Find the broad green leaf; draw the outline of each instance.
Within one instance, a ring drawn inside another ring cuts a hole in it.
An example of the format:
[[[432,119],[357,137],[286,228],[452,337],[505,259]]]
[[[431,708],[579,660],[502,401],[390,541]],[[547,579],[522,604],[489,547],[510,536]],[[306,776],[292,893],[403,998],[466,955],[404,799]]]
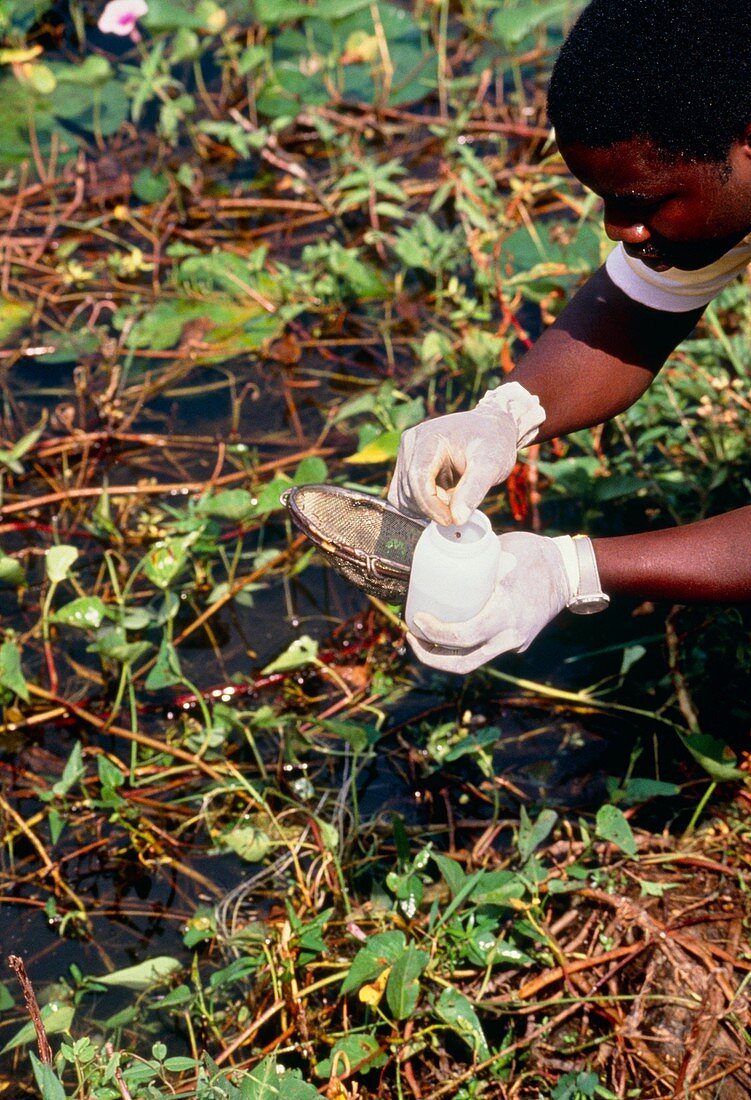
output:
[[[56,796],[62,796],[68,793],[80,780],[84,776],[85,772],[82,756],[82,747],[80,742],[76,742],[65,764],[61,778],[52,786],[52,794]]]
[[[133,966],[125,968],[97,977],[96,981],[104,985],[122,987],[134,990],[144,990],[182,969],[182,965],[178,959],[168,956],[157,956]]]
[[[290,671],[302,667],[316,660],[318,651],[318,643],[308,635],[302,635],[291,643],[287,650],[266,666],[262,671],[263,676],[274,672]]]
[[[336,1041],[329,1056],[316,1064],[315,1073],[317,1077],[328,1078],[335,1072],[340,1077],[347,1071],[354,1071],[357,1066],[362,1068],[357,1072],[365,1072],[383,1065],[387,1059],[386,1053],[381,1051],[380,1045],[372,1034],[362,1033],[347,1035]]]
[[[18,560],[11,556],[5,555],[0,552],[0,583],[12,585],[18,587],[26,584],[26,576],[23,568]]]
[[[238,1100],[266,1100],[321,1100],[316,1088],[302,1080],[297,1071],[284,1070],[273,1055],[267,1057],[243,1077]]]
[[[452,896],[456,897],[464,884],[466,876],[459,862],[440,853],[432,852],[431,854],[451,892]]]
[[[551,832],[558,818],[554,810],[542,810],[534,822],[530,820],[525,808],[521,805],[518,843],[519,852],[522,862],[526,862],[532,854],[547,838]]]
[[[637,848],[635,838],[629,822],[621,810],[610,804],[605,804],[599,810],[596,816],[596,836],[613,844],[626,854],[632,857],[636,855]]]
[[[187,564],[189,547],[198,539],[200,532],[194,531],[184,536],[174,536],[157,542],[148,553],[145,560],[144,571],[149,580],[162,590],[167,589]]]
[[[396,458],[402,433],[397,430],[391,430],[380,433],[360,450],[354,454],[347,457],[344,461],[350,464],[368,464],[389,462]]]
[[[271,849],[271,840],[267,833],[260,829],[250,825],[240,825],[220,835],[222,844],[230,849],[243,859],[250,862],[261,862]]]
[[[341,987],[341,994],[348,993],[373,980],[388,967],[392,966],[404,952],[406,945],[406,939],[403,932],[397,930],[374,934],[368,941],[356,954]]]
[[[106,606],[99,597],[80,597],[64,605],[55,612],[52,617],[54,621],[83,629],[97,629],[106,616]]]
[[[31,1050],[29,1054],[35,1079],[43,1100],[66,1100],[65,1090],[62,1084],[51,1065],[41,1062]]]
[[[373,727],[364,726],[351,722],[327,719],[313,719],[315,726],[340,738],[348,744],[355,751],[363,751],[378,738],[378,731]]]
[[[30,304],[3,297],[0,297],[0,342],[4,345],[21,329],[27,324],[34,312],[34,306]]]
[[[386,998],[390,1009],[395,1019],[399,1020],[406,1019],[415,1011],[420,991],[419,979],[429,960],[429,955],[410,942],[405,950],[396,960],[392,966],[386,988]]]
[[[300,0],[254,0],[255,16],[260,23],[272,26],[310,16],[314,13],[311,8]]]
[[[497,11],[493,19],[493,30],[495,35],[511,46],[517,45],[529,34],[541,26],[571,11],[571,0],[549,0],[540,4],[534,0],[523,1],[515,7],[506,7]]]
[[[168,195],[170,188],[169,179],[164,172],[155,174],[149,168],[143,167],[133,177],[132,187],[134,195],[143,202],[149,204],[161,202]]]
[[[630,777],[623,786],[619,786],[616,780],[608,780],[608,794],[613,802],[624,802],[630,804],[639,804],[657,797],[671,797],[680,794],[680,787],[675,784],[648,778]]]
[[[154,666],[150,670],[145,682],[146,690],[158,690],[181,683],[183,679],[178,655],[174,646],[163,636]]]
[[[113,75],[113,67],[105,57],[95,54],[89,54],[81,64],[56,63],[52,68],[58,81],[70,84],[76,84],[88,87],[99,87],[107,83]]]
[[[241,522],[255,514],[255,499],[249,491],[240,489],[223,491],[203,498],[198,502],[196,509],[199,514],[214,517],[226,519],[235,522]]]
[[[318,456],[309,456],[301,461],[298,465],[293,476],[293,480],[296,485],[321,483],[327,480],[328,476],[328,469],[324,460]]]
[[[7,637],[0,648],[0,687],[9,690],[27,703],[29,699],[29,693],[27,684],[21,668],[20,650],[16,641]]]
[[[96,756],[98,776],[102,787],[108,787],[114,790],[123,785],[125,777],[120,769],[107,757],[101,753]]]
[[[124,630],[120,627],[114,627],[107,629],[93,642],[87,648],[87,652],[95,652],[105,659],[114,661],[120,664],[127,665],[133,664],[137,659],[151,650],[151,643],[147,641],[128,642]]]
[[[45,1030],[48,1035],[56,1034],[68,1031],[75,1015],[75,1007],[69,1004],[52,1001],[40,1008],[40,1014]],[[0,1052],[2,1054],[36,1040],[36,1032],[33,1022],[29,1021],[7,1042]]]
[[[724,742],[709,735],[699,733],[693,734],[683,734],[679,732],[679,736],[686,748],[712,779],[718,782],[725,782],[747,778],[745,773],[736,767],[737,759],[730,749]]]
[[[70,569],[79,556],[79,551],[75,546],[64,544],[51,547],[46,551],[45,558],[46,571],[48,579],[54,584],[60,583],[67,578]]]
[[[445,987],[436,1003],[435,1010],[439,1018],[464,1040],[479,1060],[487,1059],[490,1055],[488,1044],[478,1017],[468,998],[453,987]]]
[[[3,1012],[13,1008],[15,1004],[14,1000],[6,984],[0,983],[0,1012]]]
[[[483,872],[473,890],[471,895],[473,903],[477,905],[491,905],[503,907],[507,907],[512,899],[518,899],[524,896],[526,888],[519,876],[512,871],[499,871]]]

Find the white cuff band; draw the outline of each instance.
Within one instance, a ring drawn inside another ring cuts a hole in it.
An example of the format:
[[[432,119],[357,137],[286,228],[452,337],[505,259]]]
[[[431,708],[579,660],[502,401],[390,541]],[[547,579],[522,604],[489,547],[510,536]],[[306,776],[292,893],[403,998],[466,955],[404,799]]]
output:
[[[509,382],[487,391],[475,408],[480,411],[499,412],[508,412],[517,423],[517,448],[525,446],[534,440],[538,433],[538,429],[545,419],[545,412],[536,396],[532,395],[519,382]]]
[[[578,594],[581,581],[579,562],[572,536],[557,536],[552,539],[562,556],[565,571],[569,586],[567,604]]]
[[[610,602],[609,596],[602,591],[594,548],[589,537],[581,534],[574,536],[560,536],[553,539],[561,554],[570,590],[567,606],[575,614],[588,615],[605,610]]]

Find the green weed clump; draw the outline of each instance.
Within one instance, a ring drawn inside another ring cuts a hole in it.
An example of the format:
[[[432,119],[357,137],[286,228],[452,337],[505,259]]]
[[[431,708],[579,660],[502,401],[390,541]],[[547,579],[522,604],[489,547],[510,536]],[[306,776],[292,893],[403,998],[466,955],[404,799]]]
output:
[[[544,83],[558,42],[582,4],[569,0],[438,3],[150,0],[122,37],[98,28],[100,6],[9,0],[0,4],[1,383],[0,472],[0,942],[0,1093],[86,1100],[313,1100],[649,1097],[735,1087],[747,1092],[748,752],[748,616],[736,610],[618,605],[605,640],[563,621],[525,658],[508,657],[460,682],[411,664],[398,609],[367,599],[332,575],[288,522],[280,498],[291,485],[325,481],[383,493],[403,431],[429,415],[468,407],[509,369],[607,252],[596,209],[557,158],[544,112]],[[612,425],[534,449],[487,506],[497,527],[612,533],[687,521],[740,504],[751,482],[748,288],[728,288],[642,400]]]

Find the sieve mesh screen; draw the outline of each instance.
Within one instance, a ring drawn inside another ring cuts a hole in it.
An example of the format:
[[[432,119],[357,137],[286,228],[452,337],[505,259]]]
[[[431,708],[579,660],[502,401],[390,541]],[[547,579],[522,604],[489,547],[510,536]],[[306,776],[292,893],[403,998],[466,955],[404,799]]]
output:
[[[380,498],[330,485],[307,485],[288,490],[283,499],[294,521],[321,550],[326,558],[345,578],[365,591],[392,603],[403,603],[406,599],[412,558],[416,544],[425,526],[425,522],[406,516]]]

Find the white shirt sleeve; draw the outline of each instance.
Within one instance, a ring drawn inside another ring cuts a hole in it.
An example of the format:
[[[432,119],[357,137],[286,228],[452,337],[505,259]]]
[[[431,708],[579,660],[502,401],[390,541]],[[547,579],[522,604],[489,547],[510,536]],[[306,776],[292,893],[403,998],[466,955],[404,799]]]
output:
[[[671,268],[664,272],[656,272],[627,254],[622,244],[618,244],[609,255],[605,265],[611,280],[632,299],[653,309],[666,312],[686,312],[705,305],[738,276],[744,272],[751,261],[751,235],[714,263],[700,270],[688,271]]]

